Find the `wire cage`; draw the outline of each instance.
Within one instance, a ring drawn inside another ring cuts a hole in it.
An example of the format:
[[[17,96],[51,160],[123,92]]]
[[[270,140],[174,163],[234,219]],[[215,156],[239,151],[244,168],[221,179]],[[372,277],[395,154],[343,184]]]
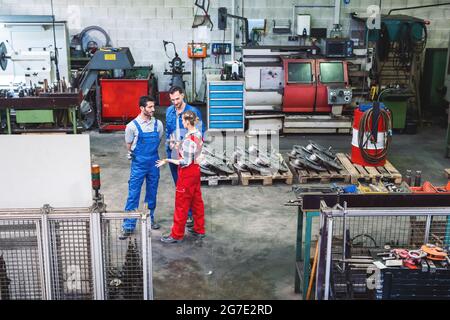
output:
[[[65,220],[61,219],[49,221],[50,246],[52,254],[50,262],[51,266],[51,283],[53,299],[62,300],[90,300],[94,298],[91,249],[90,232],[90,222],[88,217],[84,219],[75,219]]]
[[[450,208],[444,209],[391,209],[387,210],[349,209],[340,207],[332,209],[328,208],[322,210],[320,220],[319,265],[317,273],[316,292],[316,298],[335,299],[383,299],[383,272],[377,272],[374,263],[385,252],[395,248],[398,249],[419,250],[423,244],[432,244],[442,248],[450,246]],[[442,270],[448,272],[448,264],[445,260],[442,264]],[[416,298],[418,294],[409,289],[409,295]],[[447,292],[450,298],[450,284],[449,282]],[[402,296],[399,290],[398,297]],[[438,270],[441,265],[437,265]]]
[[[82,209],[55,209],[47,207],[35,210],[0,210],[0,300],[76,300],[131,299],[136,300],[153,298],[152,278],[151,243],[147,227],[147,217],[137,213],[97,213],[90,208]],[[126,240],[119,240],[123,218],[136,218],[138,222],[135,233]]]
[[[117,235],[120,232],[122,221],[117,219],[104,219],[102,222],[102,238],[105,250],[103,252],[105,279],[105,296],[107,300],[121,300],[125,299],[138,300],[143,299],[144,293],[143,279],[142,246],[141,228],[138,224],[136,231],[132,236],[125,240],[118,240]]]
[[[0,300],[28,300],[41,299],[43,296],[42,286],[43,274],[41,268],[41,262],[39,236],[39,225],[36,221],[30,220],[0,220]]]

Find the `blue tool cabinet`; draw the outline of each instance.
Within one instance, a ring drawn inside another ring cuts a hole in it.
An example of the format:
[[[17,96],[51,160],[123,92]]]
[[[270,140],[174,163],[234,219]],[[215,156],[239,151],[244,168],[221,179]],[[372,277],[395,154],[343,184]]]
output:
[[[207,89],[208,105],[208,129],[211,131],[244,131],[245,124],[244,107],[245,100],[244,83],[243,81],[209,81]]]

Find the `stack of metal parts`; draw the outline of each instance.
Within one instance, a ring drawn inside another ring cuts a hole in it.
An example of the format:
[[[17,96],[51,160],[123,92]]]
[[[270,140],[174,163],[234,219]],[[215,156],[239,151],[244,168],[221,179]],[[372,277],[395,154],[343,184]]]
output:
[[[250,172],[254,174],[269,175],[273,175],[279,173],[277,172],[284,173],[290,171],[286,163],[281,154],[274,152],[274,151],[265,153],[260,151],[257,146],[253,145],[248,148],[248,150],[244,150],[238,147],[233,154],[233,164],[236,169],[240,172]]]
[[[202,153],[200,165],[201,173],[207,176],[227,175],[235,173],[231,162],[224,153],[219,154],[218,152],[215,152],[211,149],[207,147],[209,146],[203,145]]]
[[[320,172],[324,172],[330,170],[335,170],[339,171],[344,169],[343,168],[336,156],[331,150],[333,148],[329,147],[328,149],[312,141],[309,141],[309,145],[305,146],[294,145],[292,151],[288,155],[290,159],[291,166],[297,169],[302,170],[307,169],[314,170]]]

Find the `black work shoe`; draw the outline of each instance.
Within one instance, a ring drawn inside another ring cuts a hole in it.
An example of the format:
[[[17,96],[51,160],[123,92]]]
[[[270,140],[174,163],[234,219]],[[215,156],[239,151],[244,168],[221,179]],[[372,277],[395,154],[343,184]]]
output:
[[[161,238],[161,242],[168,244],[170,244],[182,242],[182,240],[179,240],[175,239],[170,235],[168,236],[164,236]]]
[[[186,227],[191,228],[194,226],[194,222],[192,217],[188,217],[188,219],[186,223]]]
[[[121,234],[119,236],[119,240],[125,240],[130,237],[133,233],[132,231],[128,231],[122,230]]]
[[[159,230],[161,227],[158,223],[154,222],[152,222],[151,225],[151,229],[154,230]]]
[[[207,235],[198,233],[192,228],[188,228],[188,232],[195,237],[199,239],[202,239],[206,237],[206,236]]]

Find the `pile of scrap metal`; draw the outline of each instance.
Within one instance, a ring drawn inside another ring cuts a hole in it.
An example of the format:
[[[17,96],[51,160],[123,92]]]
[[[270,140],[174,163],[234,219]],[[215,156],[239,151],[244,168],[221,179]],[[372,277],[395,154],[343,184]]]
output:
[[[224,153],[219,154],[219,153],[210,148],[206,145],[204,145],[202,151],[202,155],[200,164],[201,174],[208,176],[215,176],[225,174],[227,175],[235,173],[231,162]]]
[[[277,172],[284,173],[290,171],[286,163],[281,154],[277,153],[273,151],[269,153],[260,151],[257,146],[253,145],[246,150],[237,147],[232,157],[234,167],[240,172],[250,172],[254,174],[269,175],[273,175],[279,173]]]
[[[331,147],[327,149],[324,147],[314,142],[310,141],[306,147],[295,145],[294,144],[293,149],[288,155],[291,161],[290,162],[291,166],[295,168],[300,170],[309,169],[315,170],[319,172],[324,172],[328,170],[335,170],[339,171],[344,169],[343,168],[336,156],[331,150]]]

